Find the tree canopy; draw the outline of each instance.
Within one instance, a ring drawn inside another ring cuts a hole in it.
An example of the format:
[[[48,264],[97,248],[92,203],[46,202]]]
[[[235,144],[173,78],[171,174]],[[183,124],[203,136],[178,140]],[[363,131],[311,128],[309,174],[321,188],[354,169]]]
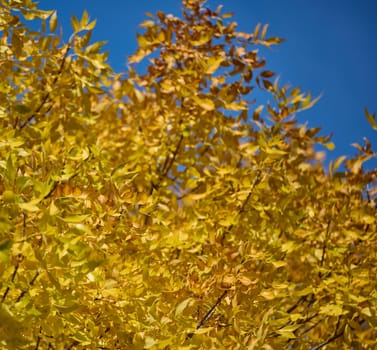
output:
[[[283,41],[267,34],[267,25],[257,24],[252,33],[239,32],[230,14],[206,7],[204,0],[183,0],[181,18],[158,11],[141,24],[137,51],[128,60],[126,73],[112,72],[101,42],[90,42],[95,23],[85,11],[81,18],[72,17],[72,35],[66,43],[61,35],[56,11],[41,10],[32,0],[0,0],[0,338],[1,347],[8,349],[371,349],[377,337],[377,266],[376,169],[365,171],[362,164],[376,156],[368,139],[355,144],[356,156],[343,156],[325,165],[324,150],[334,148],[331,138],[321,135],[320,130],[298,122],[295,114],[311,107],[316,100],[302,90],[279,83],[260,52]],[[375,116],[364,111],[372,127],[377,129]]]

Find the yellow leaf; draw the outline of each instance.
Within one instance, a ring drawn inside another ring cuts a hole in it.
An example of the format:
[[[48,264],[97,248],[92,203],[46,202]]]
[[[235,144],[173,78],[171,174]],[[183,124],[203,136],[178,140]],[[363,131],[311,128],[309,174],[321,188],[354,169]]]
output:
[[[87,54],[94,54],[99,52],[104,44],[106,44],[106,41],[101,41],[94,43],[86,47],[85,52]]]
[[[287,339],[292,339],[296,338],[296,336],[293,332],[302,326],[299,324],[292,324],[294,325],[290,325],[276,331],[281,335],[281,336]]]
[[[376,217],[368,214],[364,214],[361,218],[361,221],[366,224],[372,224],[376,222]]]
[[[65,313],[69,313],[79,308],[80,306],[80,304],[76,303],[71,304],[73,305],[64,305],[54,304],[54,308],[55,306],[59,311],[60,312]]]
[[[328,305],[321,306],[319,312],[320,314],[324,314],[328,316],[339,316],[348,313],[348,311],[343,309],[344,308],[340,305],[336,304],[326,304]]]
[[[192,300],[193,299],[190,298],[186,299],[179,304],[176,308],[175,312],[175,316],[179,316],[191,302]]]
[[[233,13],[226,13],[220,16],[224,19],[230,18],[234,16]]]
[[[250,285],[258,283],[258,280],[252,280],[249,278],[245,276],[239,276],[238,279],[239,282],[245,286],[250,286]]]
[[[51,32],[55,32],[57,25],[58,21],[57,23],[57,13],[58,12],[54,11],[51,16],[49,24],[49,28]]]
[[[145,341],[145,348],[148,349],[152,348],[154,345],[158,343],[158,341],[153,338],[149,336],[146,336]]]
[[[253,35],[254,40],[257,40],[258,38],[259,33],[261,25],[262,24],[258,23],[255,28]]]
[[[369,317],[373,317],[370,307],[366,307],[362,309],[361,312],[363,314]]]
[[[78,20],[76,16],[73,15],[71,18],[71,24],[73,28],[74,32],[78,32],[80,29],[80,25]]]
[[[235,221],[235,219],[234,215],[231,215],[223,219],[219,220],[219,224],[223,226],[228,227],[232,225],[234,225]]]
[[[36,199],[26,203],[19,203],[19,206],[20,208],[29,212],[35,212],[40,210],[40,208],[36,205],[41,201],[38,199]]]
[[[371,115],[367,109],[366,107],[365,110],[365,115],[369,123],[374,130],[377,130],[377,125],[375,117],[375,114]]]
[[[261,39],[264,40],[266,35],[267,31],[269,25],[267,24],[266,23],[263,27],[261,35]]]
[[[67,223],[79,223],[84,221],[90,215],[76,215],[72,216],[68,216],[63,218],[64,217],[59,217],[61,220]]]
[[[137,41],[140,48],[145,48],[149,46],[150,44],[150,43],[145,36],[138,34],[137,35]]]
[[[83,12],[82,19],[81,17],[80,25],[82,28],[86,26],[88,24],[89,20],[89,15],[86,9]]]
[[[219,67],[224,60],[224,58],[223,57],[213,56],[208,60],[207,64],[207,68],[205,73],[208,74],[213,74]]]
[[[191,44],[195,46],[199,46],[203,45],[209,41],[212,37],[212,33],[210,31],[206,31],[201,33],[201,37],[197,40],[191,40]]]
[[[156,24],[155,23],[153,20],[146,20],[139,25],[139,26],[143,28],[147,28],[152,27]]]
[[[279,268],[285,266],[286,266],[287,262],[286,264],[286,261],[274,261],[276,262],[272,262],[272,264],[275,268]]]
[[[200,172],[194,167],[190,167],[188,170],[188,174],[189,172],[190,176],[193,176],[197,178],[200,178],[201,176]]]
[[[213,331],[213,327],[203,327],[201,328],[196,330],[195,333],[196,334],[198,335],[201,334],[209,333],[212,329]]]
[[[77,331],[71,338],[79,342],[81,346],[86,345],[90,345],[92,343],[90,339],[88,338],[84,332]]]
[[[291,102],[294,104],[303,100],[304,100],[304,94],[301,94],[297,95],[293,98]]]
[[[335,144],[332,142],[330,142],[323,145],[327,148],[327,149],[331,151],[335,149]]]
[[[268,300],[272,300],[275,299],[276,295],[277,295],[277,291],[275,290],[265,290],[260,293],[261,296]]]
[[[224,103],[224,108],[225,108],[229,110],[238,111],[243,110],[247,110],[247,106],[244,103],[240,102],[233,102],[231,103]]]
[[[342,157],[338,157],[334,162],[333,169],[332,167],[333,171],[334,171],[338,169],[342,163],[346,158],[346,156],[340,156]]]
[[[0,194],[0,198],[5,202],[3,203],[13,203],[17,201],[18,196],[13,191],[9,190],[5,190],[1,196]]]
[[[209,99],[205,98],[202,99],[197,97],[193,97],[194,101],[202,108],[207,111],[212,111],[215,109],[215,105],[213,101]]]

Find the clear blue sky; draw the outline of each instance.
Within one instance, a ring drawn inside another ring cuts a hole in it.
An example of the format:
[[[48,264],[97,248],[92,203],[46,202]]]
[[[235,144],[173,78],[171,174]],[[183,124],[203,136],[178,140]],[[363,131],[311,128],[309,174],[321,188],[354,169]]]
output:
[[[214,8],[221,4],[225,6],[222,11],[235,13],[233,20],[237,21],[241,30],[252,32],[258,22],[270,24],[269,34],[287,39],[283,44],[274,47],[271,51],[266,53],[268,67],[282,77],[280,81],[301,87],[316,96],[322,94],[322,98],[311,110],[302,112],[299,118],[302,122],[307,120],[311,127],[321,126],[325,134],[334,133],[335,150],[328,155],[329,160],[344,154],[354,154],[355,150],[349,145],[353,142],[361,142],[365,135],[377,147],[377,131],[372,130],[365,118],[363,110],[366,106],[372,114],[377,111],[377,0],[321,0],[313,1],[291,0],[208,0],[207,4]],[[107,40],[106,50],[110,53],[110,63],[115,71],[126,71],[126,57],[133,53],[136,47],[135,33],[142,30],[137,26],[145,19],[145,11],[154,13],[158,10],[178,15],[181,4],[180,0],[139,0],[133,1],[109,0],[105,2],[98,0],[42,0],[39,5],[45,9],[57,9],[60,23],[63,27],[64,34],[67,38],[71,31],[69,19],[73,13],[79,17],[86,8],[91,18],[98,20],[93,35],[93,41]]]

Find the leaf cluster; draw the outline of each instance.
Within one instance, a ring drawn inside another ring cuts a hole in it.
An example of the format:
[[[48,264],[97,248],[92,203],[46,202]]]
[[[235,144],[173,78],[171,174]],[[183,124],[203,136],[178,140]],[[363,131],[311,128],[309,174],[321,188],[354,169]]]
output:
[[[139,49],[130,57],[126,74],[113,73],[100,43],[90,43],[95,23],[85,11],[81,18],[72,17],[73,34],[66,44],[57,32],[59,25],[57,12],[40,10],[31,0],[0,0],[0,74],[0,279],[0,345],[8,349],[322,349],[373,348],[377,334],[376,280],[377,266],[376,169],[367,172],[362,165],[376,155],[369,141],[355,145],[358,153],[353,157],[340,157],[325,167],[323,150],[335,147],[330,138],[320,135],[320,129],[297,123],[296,114],[314,105],[315,100],[297,88],[281,85],[259,52],[283,40],[267,36],[267,26],[257,25],[252,33],[239,32],[230,15],[205,7],[203,0],[183,0],[182,18],[159,12],[141,24],[143,32],[137,35]],[[261,91],[268,101],[259,105],[253,92]],[[41,31],[33,31],[28,21],[38,21]],[[376,119],[366,110],[366,117],[374,128]],[[148,60],[144,73],[137,63]]]

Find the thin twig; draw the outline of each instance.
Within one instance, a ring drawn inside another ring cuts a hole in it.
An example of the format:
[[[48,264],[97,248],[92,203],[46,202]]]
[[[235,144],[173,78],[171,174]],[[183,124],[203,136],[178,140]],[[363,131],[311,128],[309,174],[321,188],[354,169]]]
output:
[[[341,317],[342,316],[338,317],[337,323],[335,328],[334,335],[329,338],[325,341],[313,348],[311,349],[314,350],[318,350],[327,345],[333,341],[340,337],[344,334],[344,331],[345,327],[338,333],[337,333],[339,328]]]
[[[18,254],[17,259],[17,261],[12,274],[10,281],[13,283],[14,281],[19,268],[20,263],[23,259],[23,255],[22,254]],[[23,221],[22,236],[25,236],[26,228],[26,222],[27,216],[24,212],[23,214]],[[8,285],[2,297],[1,302],[2,303],[4,302],[10,290],[10,288]]]
[[[29,118],[20,125],[19,130],[21,130],[32,121],[35,117],[42,109],[49,99],[50,97],[50,92],[47,92],[43,97],[40,103],[33,113],[29,116]],[[58,71],[52,83],[53,88],[54,87],[58,81],[63,71],[68,55],[69,52],[72,46],[72,41],[70,40],[67,46],[62,60]]]
[[[14,270],[11,277],[10,281],[13,283],[19,267],[19,259],[17,259],[17,262],[14,268]],[[2,303],[4,302],[6,298],[8,293],[9,293],[10,288],[8,285],[2,297],[1,302]]]
[[[329,238],[330,232],[330,225],[331,221],[329,221],[327,225],[326,233],[324,243],[323,241],[322,254],[320,263],[320,267],[322,268],[324,263],[327,246]],[[319,276],[321,279],[322,275],[322,273],[320,270],[319,272]]]
[[[320,319],[304,330],[299,334],[300,337],[304,334],[308,332],[314,328],[324,320],[322,319]]]
[[[168,156],[167,155],[168,160],[169,161],[164,163],[166,163],[163,169],[162,170],[162,178],[166,176],[171,168],[175,161],[182,143],[183,139],[183,134],[182,136],[181,134],[176,147],[171,158]]]
[[[41,338],[38,334],[36,345],[34,349],[37,350],[39,349],[39,345],[41,340]]]
[[[261,180],[261,172],[262,171],[258,170],[255,178],[252,185],[251,185],[250,189],[246,198],[242,204],[237,214],[238,215],[242,214],[245,210],[246,206],[248,203],[249,199],[250,199],[254,189],[260,182]],[[234,224],[231,224],[223,234],[221,239],[221,243],[223,243],[224,240],[226,235],[231,232],[234,226]]]
[[[330,343],[343,335],[344,331],[342,331],[338,334],[336,334],[331,337],[322,343],[317,346],[311,349],[314,350],[318,350],[322,348]]]
[[[23,214],[23,226],[22,233],[22,237],[25,237],[26,231],[26,223],[27,215],[24,211]]]
[[[228,292],[228,290],[225,290],[215,303],[204,316],[198,323],[196,327],[196,331],[197,330],[203,327],[203,326],[211,317],[213,313],[216,308],[222,301],[224,299]],[[187,338],[192,338],[194,334],[195,333],[189,333],[187,336]]]
[[[167,175],[168,173],[175,161],[182,143],[183,139],[183,135],[180,135],[177,145],[171,158],[169,155],[166,156],[162,169],[161,169],[159,178],[157,184],[153,183],[153,181],[151,181],[151,186],[149,191],[149,195],[153,194],[153,190],[157,190],[159,188],[162,181]],[[147,225],[150,216],[147,214],[145,214],[144,223],[144,225]]]
[[[15,302],[16,302],[16,303],[20,301],[29,290],[31,286],[35,283],[35,281],[39,275],[40,273],[40,271],[37,271],[31,281],[29,282],[29,286],[21,292],[19,296],[18,297]]]
[[[323,265],[325,256],[327,245],[328,238],[329,236],[329,231],[330,223],[329,221],[327,226],[325,238],[323,246],[321,259],[320,264],[321,268]]]
[[[305,301],[307,296],[303,296],[299,298],[300,299],[285,312],[290,313],[296,309],[299,305],[301,303]]]

